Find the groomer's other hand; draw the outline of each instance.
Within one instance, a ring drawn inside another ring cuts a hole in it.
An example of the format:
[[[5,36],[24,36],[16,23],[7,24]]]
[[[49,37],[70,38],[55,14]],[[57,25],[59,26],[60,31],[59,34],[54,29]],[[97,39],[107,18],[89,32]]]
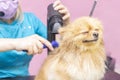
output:
[[[28,54],[35,54],[42,53],[43,49],[43,44],[47,46],[50,50],[53,50],[53,48],[50,42],[47,40],[35,34],[35,35],[30,36],[28,37],[16,39],[16,45],[15,49],[19,51],[23,50],[27,50],[28,52]]]
[[[56,10],[61,14],[64,21],[64,25],[68,25],[66,24],[70,23],[70,14],[67,8],[62,4],[60,0],[56,0],[53,5],[54,9]]]

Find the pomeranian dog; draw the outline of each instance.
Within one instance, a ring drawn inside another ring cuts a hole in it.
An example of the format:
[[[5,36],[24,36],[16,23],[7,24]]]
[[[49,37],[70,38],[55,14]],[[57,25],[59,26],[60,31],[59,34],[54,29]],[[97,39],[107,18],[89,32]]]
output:
[[[59,32],[61,36],[61,41],[59,47],[57,48],[52,52],[50,54],[45,61],[42,66],[38,74],[37,76],[36,74],[35,80],[102,80],[102,79],[104,76],[106,65],[105,66],[106,57],[104,48],[103,37],[103,27],[100,21],[101,20],[99,20],[95,18],[84,16],[86,17],[83,17],[79,18],[66,26],[59,29]]]

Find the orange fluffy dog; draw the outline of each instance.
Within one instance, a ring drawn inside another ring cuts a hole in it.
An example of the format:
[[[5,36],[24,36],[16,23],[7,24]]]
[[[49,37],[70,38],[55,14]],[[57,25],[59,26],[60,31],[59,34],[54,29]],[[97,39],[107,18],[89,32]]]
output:
[[[60,46],[57,48],[52,52],[50,54],[46,60],[45,61],[39,73],[35,78],[35,80],[100,80],[104,77],[105,69],[105,63],[106,57],[104,49],[103,38],[103,29],[101,24],[100,21],[94,18],[88,17],[82,17],[69,24],[66,26],[59,29],[59,32],[61,36],[61,39]]]

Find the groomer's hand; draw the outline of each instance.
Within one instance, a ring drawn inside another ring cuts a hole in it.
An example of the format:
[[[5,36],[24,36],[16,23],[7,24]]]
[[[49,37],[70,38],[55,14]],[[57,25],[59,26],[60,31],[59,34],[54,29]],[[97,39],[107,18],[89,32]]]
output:
[[[70,14],[67,8],[62,4],[60,0],[56,0],[53,5],[54,9],[56,10],[61,14],[64,21],[63,20],[65,26],[66,25],[69,23],[70,23]]]
[[[43,38],[35,34],[36,35],[28,36],[30,37],[21,38],[17,39],[16,42],[16,48],[15,49],[19,51],[23,50],[27,50],[28,52],[28,54],[35,54],[42,53],[43,49],[43,44],[47,46],[50,50],[53,50],[53,48],[50,42]]]

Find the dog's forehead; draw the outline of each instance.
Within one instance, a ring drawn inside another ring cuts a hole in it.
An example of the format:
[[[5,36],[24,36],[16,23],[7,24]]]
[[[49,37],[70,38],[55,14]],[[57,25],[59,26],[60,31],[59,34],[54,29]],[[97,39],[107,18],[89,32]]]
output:
[[[86,18],[81,18],[77,20],[72,24],[77,26],[75,27],[78,27],[80,29],[85,29],[83,30],[87,29],[85,30],[90,29],[99,29],[101,26],[100,20],[99,22],[97,19],[92,18],[88,18],[84,17]]]

